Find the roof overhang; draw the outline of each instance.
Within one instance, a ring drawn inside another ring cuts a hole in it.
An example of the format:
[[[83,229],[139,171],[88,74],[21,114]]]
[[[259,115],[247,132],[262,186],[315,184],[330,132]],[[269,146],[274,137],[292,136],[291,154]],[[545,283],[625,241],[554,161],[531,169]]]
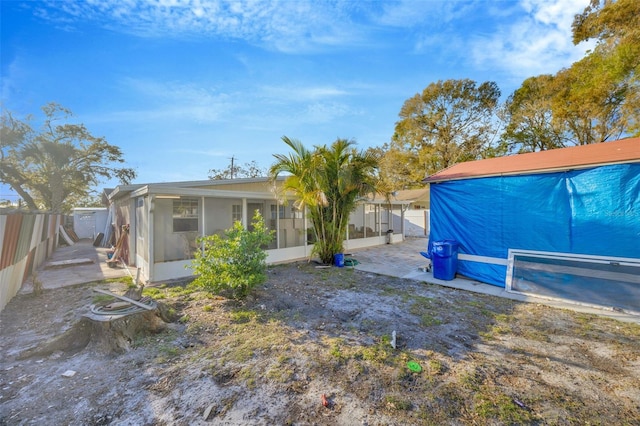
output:
[[[490,177],[552,173],[622,164],[640,163],[640,138],[629,138],[616,141],[569,147],[536,152],[513,155],[459,163],[438,172],[424,179],[422,183],[437,183],[449,181]]]
[[[426,184],[434,184],[444,182],[460,180],[471,179],[494,177],[501,177],[523,175],[543,174],[547,173],[564,172],[576,170],[588,169],[605,166],[620,164],[629,164],[640,163],[640,160],[636,161],[625,161],[606,163],[602,163],[585,165],[566,167],[548,168],[544,168],[533,170],[527,170],[495,173],[477,174],[451,174],[441,177],[435,175],[425,178],[422,182]]]
[[[278,198],[274,192],[257,192],[229,190],[221,190],[197,188],[171,187],[173,186],[161,185],[146,185],[130,193],[130,198],[150,195],[159,198],[191,197],[238,198],[265,199],[273,199]]]

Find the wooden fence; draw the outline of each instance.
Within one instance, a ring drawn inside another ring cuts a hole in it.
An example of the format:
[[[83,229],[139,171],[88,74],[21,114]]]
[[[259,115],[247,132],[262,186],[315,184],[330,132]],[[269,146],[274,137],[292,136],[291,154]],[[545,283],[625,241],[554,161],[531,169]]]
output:
[[[12,213],[10,214],[0,214],[0,267],[0,312],[17,293],[25,280],[52,254],[58,244],[59,228],[63,220],[63,215],[49,214]]]

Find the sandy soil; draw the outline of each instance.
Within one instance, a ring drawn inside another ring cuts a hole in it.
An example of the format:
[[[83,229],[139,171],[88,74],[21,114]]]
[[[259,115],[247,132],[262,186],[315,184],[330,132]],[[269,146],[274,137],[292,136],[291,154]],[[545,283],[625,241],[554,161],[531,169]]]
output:
[[[24,357],[75,326],[96,300],[95,287],[123,294],[125,283],[93,283],[46,291],[41,295],[22,294],[12,300],[0,315],[0,425],[45,424],[68,425],[276,425],[547,424],[640,424],[640,326],[603,318],[372,274],[345,268],[316,269],[313,264],[301,263],[270,268],[268,281],[241,304],[178,284],[151,289],[146,292],[174,310],[176,321],[166,324],[162,332],[137,336],[126,351],[117,354],[92,343],[81,349],[71,346],[46,354]],[[422,371],[412,372],[407,363],[416,362]]]

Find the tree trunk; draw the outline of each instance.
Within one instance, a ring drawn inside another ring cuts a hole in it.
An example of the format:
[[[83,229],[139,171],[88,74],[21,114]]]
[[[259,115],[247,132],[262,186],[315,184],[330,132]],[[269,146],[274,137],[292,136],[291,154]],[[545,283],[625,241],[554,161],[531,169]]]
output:
[[[91,313],[83,317],[64,333],[48,341],[33,348],[28,349],[18,356],[18,359],[25,359],[35,357],[46,357],[55,352],[63,352],[67,355],[73,355],[88,347],[102,353],[109,354],[124,353],[130,349],[135,339],[141,335],[154,334],[164,330],[166,325],[162,318],[161,309],[153,309],[125,315],[98,315]]]

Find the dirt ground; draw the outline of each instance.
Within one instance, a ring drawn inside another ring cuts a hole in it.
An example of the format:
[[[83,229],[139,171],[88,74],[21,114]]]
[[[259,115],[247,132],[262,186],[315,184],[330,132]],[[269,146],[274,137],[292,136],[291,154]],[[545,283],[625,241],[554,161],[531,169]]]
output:
[[[85,348],[70,344],[51,353],[26,356],[74,327],[100,297],[94,287],[124,294],[126,281],[92,283],[46,291],[41,295],[23,294],[14,298],[0,314],[0,424],[95,425],[402,425],[569,424],[640,425],[640,325],[488,296],[344,268],[319,269],[309,262],[270,267],[269,278],[243,304],[193,289],[184,283],[145,289],[144,293],[169,306],[176,319],[158,333],[136,336],[124,353],[112,353],[91,342]]]

